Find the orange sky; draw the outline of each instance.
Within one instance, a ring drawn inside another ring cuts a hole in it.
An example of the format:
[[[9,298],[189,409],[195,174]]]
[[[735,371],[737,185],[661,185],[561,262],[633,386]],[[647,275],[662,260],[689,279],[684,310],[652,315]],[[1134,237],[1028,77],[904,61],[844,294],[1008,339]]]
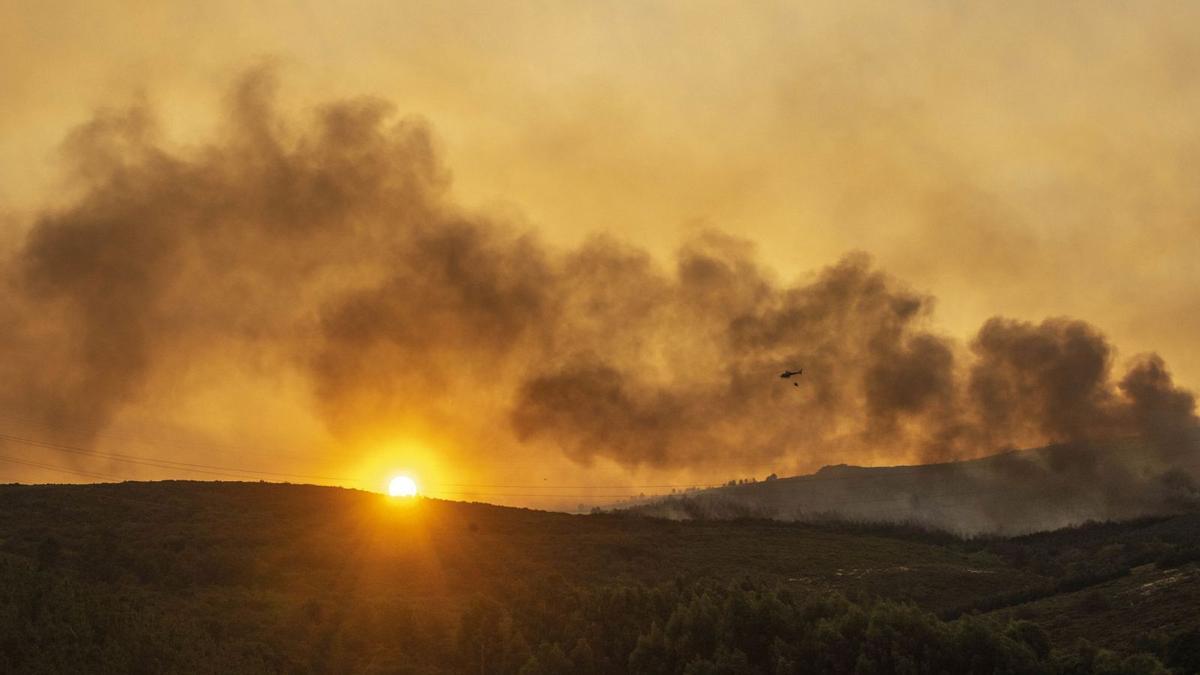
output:
[[[1200,110],[1200,7],[1181,3],[737,3],[646,3],[342,2],[75,3],[51,1],[0,6],[0,218],[10,238],[27,230],[39,212],[63,206],[64,170],[56,149],[71,128],[87,120],[96,108],[147,99],[173,148],[204,141],[218,125],[231,82],[250,65],[273,62],[282,81],[280,107],[298,114],[323,101],[362,94],[377,96],[428,122],[452,182],[453,201],[541,234],[551,247],[575,247],[595,233],[609,233],[666,261],[681,242],[709,227],[737,234],[756,244],[757,258],[779,283],[805,282],[848,251],[866,250],[885,271],[937,299],[929,327],[965,342],[994,314],[1035,321],[1061,315],[1084,318],[1106,333],[1122,359],[1150,349],[1161,353],[1182,385],[1200,387],[1200,288],[1196,110]],[[155,385],[156,406],[126,408],[113,427],[197,436],[202,442],[327,448],[326,425],[315,417],[295,372],[256,374],[226,363],[240,383],[193,371],[170,387]],[[490,458],[463,469],[462,452],[446,452],[426,419],[405,439],[391,430],[371,445],[305,454],[304,471],[371,474],[406,468],[463,484],[529,476],[529,461],[564,484],[711,480],[736,475],[737,461],[719,469],[627,467],[605,460],[590,467],[541,449],[511,467]],[[783,471],[819,467],[822,458],[775,462]],[[232,401],[266,401],[253,414]],[[175,449],[171,457],[196,458],[195,452]],[[752,460],[745,474],[770,468]],[[270,466],[248,457],[238,466]]]

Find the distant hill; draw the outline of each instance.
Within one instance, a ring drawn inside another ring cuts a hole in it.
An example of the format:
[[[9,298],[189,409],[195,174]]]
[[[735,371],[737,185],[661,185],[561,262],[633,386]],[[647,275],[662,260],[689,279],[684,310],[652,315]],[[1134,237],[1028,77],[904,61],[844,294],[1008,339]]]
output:
[[[532,673],[1157,672],[1159,661],[1189,673],[1200,639],[1200,513],[1090,526],[1017,538],[958,539],[943,533],[876,525],[761,521],[670,521],[625,514],[575,515],[426,499],[397,501],[372,493],[326,487],[259,483],[160,482],[93,485],[0,486],[0,672],[271,672]]]
[[[809,521],[829,519],[876,522],[914,523],[962,534],[1018,534],[1064,527],[1090,521],[1118,520],[1191,511],[1200,506],[1200,451],[1194,437],[1167,446],[1138,439],[1088,444],[1058,445],[1032,450],[1008,452],[975,460],[925,465],[888,467],[828,466],[810,475],[739,484],[680,494],[621,507],[643,515],[676,519],[724,519],[749,517]]]

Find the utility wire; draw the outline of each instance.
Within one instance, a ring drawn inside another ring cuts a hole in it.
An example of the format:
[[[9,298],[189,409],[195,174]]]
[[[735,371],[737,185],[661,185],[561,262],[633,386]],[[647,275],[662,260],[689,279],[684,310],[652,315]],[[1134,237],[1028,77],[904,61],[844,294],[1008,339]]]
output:
[[[230,477],[245,477],[238,474],[247,474],[261,476],[285,477],[348,483],[359,483],[360,481],[343,477],[336,477],[247,469],[134,456],[117,453],[107,453],[67,444],[44,441],[4,433],[0,433],[0,440],[5,440],[41,448],[57,450],[70,453],[159,468],[175,469],[197,473]]]
[[[111,430],[98,431],[78,425],[62,424],[50,424],[45,421],[25,416],[0,414],[0,423],[9,426],[20,425],[26,428],[47,433],[57,433],[65,431],[80,436],[129,442],[159,448],[165,447],[174,449],[189,450],[245,456],[255,456],[271,458],[292,458],[311,461],[313,453],[291,452],[276,449],[269,451],[261,449],[251,449],[241,445],[234,445],[210,442],[168,439],[156,434],[147,435]]]
[[[0,456],[0,461],[46,469],[62,473],[85,477],[119,480],[116,476],[88,471],[67,468],[15,458]]]
[[[154,468],[240,479],[266,477],[329,481],[344,484],[361,485],[362,481],[351,478],[248,469],[102,452],[74,445],[46,441],[0,432],[0,439],[37,447]],[[486,489],[588,490],[658,488],[682,488],[697,490],[726,486],[728,483],[688,484],[597,485],[546,485],[441,483],[427,485],[423,491],[428,494],[501,498],[580,499],[619,499],[636,500],[676,496],[688,496],[687,492],[660,493],[598,494],[527,493],[485,492],[474,490],[452,490],[440,489],[448,487]],[[919,472],[928,474],[929,466],[909,466],[905,467],[882,467],[888,470],[870,475],[860,475],[856,472],[835,476],[815,474],[747,484],[737,484],[730,487],[743,487],[747,485],[771,486],[794,485],[813,486],[849,480],[870,483],[888,483],[891,488],[903,488],[904,484],[897,485],[894,477]],[[61,467],[8,457],[1,460],[86,477],[120,480],[116,476],[91,471]],[[821,504],[881,503],[940,496],[936,495],[906,495],[874,500],[821,500]],[[926,475],[921,482],[937,477]],[[940,465],[947,468],[956,466],[952,463]]]

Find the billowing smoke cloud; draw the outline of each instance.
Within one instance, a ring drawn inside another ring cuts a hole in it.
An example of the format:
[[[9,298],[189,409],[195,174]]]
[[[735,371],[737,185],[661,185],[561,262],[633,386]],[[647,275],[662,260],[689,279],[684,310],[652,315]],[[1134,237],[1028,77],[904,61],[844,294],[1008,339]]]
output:
[[[995,318],[966,347],[930,329],[933,302],[854,253],[800,282],[783,283],[756,262],[752,244],[718,233],[703,234],[683,245],[671,266],[610,238],[597,237],[572,250],[557,250],[514,225],[458,207],[448,194],[448,177],[424,123],[394,118],[391,106],[371,98],[321,106],[308,124],[279,115],[269,72],[255,70],[232,91],[225,129],[208,145],[178,151],[162,140],[147,107],[103,113],[73,134],[64,148],[74,175],[73,190],[31,224],[25,241],[11,251],[3,306],[3,405],[15,414],[70,428],[76,437],[100,432],[125,410],[149,407],[164,387],[188,383],[213,362],[247,380],[283,370],[299,374],[310,387],[313,408],[337,438],[392,426],[436,428],[454,436],[482,466],[514,447],[565,455],[582,466],[601,460],[628,467],[756,470],[780,465],[799,470],[842,461],[885,463],[978,456],[1003,448],[1134,434],[1179,434],[1195,425],[1193,397],[1175,387],[1161,358],[1142,356],[1116,384],[1112,381],[1113,349],[1096,329],[1081,321],[1054,318],[1038,324]],[[777,373],[801,365],[806,370],[793,387]]]
[[[1162,359],[1154,354],[1141,356],[1130,368],[1119,384],[1120,389],[1129,402],[1130,423],[1142,434],[1168,446],[1167,450],[1176,451],[1187,448],[1189,438],[1196,426],[1195,399],[1191,393],[1175,387]]]
[[[565,348],[521,384],[513,416],[516,430],[524,438],[548,437],[561,443],[576,457],[604,456],[629,464],[720,463],[731,457],[753,462],[798,449],[817,457],[829,447],[862,450],[877,443],[896,457],[924,446],[930,429],[921,423],[954,400],[953,358],[947,341],[919,329],[931,309],[931,301],[908,291],[872,266],[866,255],[851,255],[809,283],[787,286],[772,281],[755,263],[746,244],[714,234],[682,249],[673,271],[645,270],[632,276],[606,271],[603,276],[621,278],[622,297],[604,304],[590,297],[599,290],[610,295],[614,287],[593,276],[601,253],[589,253],[594,265],[569,271],[572,306],[611,315],[595,317],[601,331],[577,340],[569,333],[558,339]],[[776,377],[783,368],[805,366],[797,388]],[[620,259],[605,264],[619,269]]]
[[[371,99],[340,102],[323,107],[308,127],[293,131],[275,114],[270,74],[259,70],[245,77],[230,97],[230,116],[218,142],[181,153],[167,150],[146,107],[104,112],[72,134],[63,148],[76,190],[35,221],[6,267],[5,345],[6,411],[70,431],[72,437],[85,439],[104,428],[123,408],[148,400],[144,387],[160,373],[177,384],[218,359],[233,360],[241,372],[278,368],[304,358],[314,337],[314,317],[329,297],[355,285],[374,282],[400,242],[431,220],[445,182],[423,125],[413,122],[386,123],[391,107]]]
[[[1111,381],[1112,349],[1098,330],[1082,321],[1052,318],[1038,324],[995,318],[984,324],[966,352],[922,327],[933,304],[877,270],[862,256],[851,256],[822,272],[814,282],[789,287],[768,283],[747,257],[724,259],[685,250],[674,273],[637,284],[660,290],[650,316],[627,312],[611,317],[611,327],[647,339],[660,356],[659,363],[597,353],[603,345],[522,383],[514,415],[515,429],[524,437],[551,436],[581,460],[597,454],[629,463],[705,462],[715,456],[770,457],[794,447],[818,456],[832,448],[852,452],[860,461],[933,460],[968,457],[1005,448],[1106,439],[1115,436],[1177,434],[1196,425],[1192,395],[1176,388],[1157,355],[1141,356],[1118,386]],[[795,389],[772,379],[780,369],[804,364],[807,370]]]
[[[1116,386],[1110,379],[1113,351],[1105,338],[1086,322],[1057,318],[1034,324],[997,318],[986,322],[972,344],[975,360],[968,379],[969,398],[978,418],[976,426],[987,434],[984,439],[1012,444],[1038,442],[1075,442],[1134,435],[1157,439],[1186,435],[1196,427],[1195,403],[1191,394],[1176,387],[1161,358],[1153,353],[1135,358],[1122,380]]]
[[[1111,364],[1110,348],[1106,341],[1094,328],[1083,322],[1060,319],[1047,320],[1038,325],[996,318],[982,326],[972,346],[977,360],[971,371],[968,387],[971,399],[982,418],[983,428],[1023,432],[1029,436],[1059,440],[1084,438],[1092,432],[1109,433],[1105,426],[1113,399],[1112,389],[1107,379]]]

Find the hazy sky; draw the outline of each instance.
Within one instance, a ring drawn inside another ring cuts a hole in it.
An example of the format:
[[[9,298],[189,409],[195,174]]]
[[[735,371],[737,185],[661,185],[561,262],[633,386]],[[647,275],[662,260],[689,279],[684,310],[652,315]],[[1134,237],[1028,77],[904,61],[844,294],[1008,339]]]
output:
[[[379,97],[429,126],[434,150],[451,181],[445,200],[518,231],[536,231],[553,257],[605,232],[670,266],[678,246],[711,229],[752,241],[758,272],[772,288],[807,287],[848,252],[864,250],[900,289],[934,297],[918,327],[967,345],[985,320],[997,315],[1037,323],[1048,317],[1078,317],[1102,331],[1116,348],[1115,369],[1142,351],[1158,351],[1182,386],[1200,387],[1200,196],[1195,179],[1200,171],[1200,5],[1179,2],[767,3],[226,2],[201,3],[0,2],[0,220],[14,242],[45,214],[71,207],[82,188],[70,178],[60,147],[65,137],[99,108],[142,102],[158,122],[157,145],[185,154],[220,133],[234,82],[250,68],[273,63],[283,117],[302,119],[324,102],[360,95]],[[187,428],[209,440],[252,433],[255,444],[308,443],[331,425],[304,415],[306,390],[305,376],[288,371],[247,377],[245,368],[226,364],[244,383],[235,391],[173,383],[177,419],[164,419],[161,382],[129,400],[104,428]],[[521,475],[534,460],[562,481],[706,480],[770,469],[805,470],[843,459],[887,461],[888,453],[755,457],[716,462],[622,464],[619,451],[584,466],[571,454],[542,449],[517,462]],[[394,460],[451,480],[512,479],[494,457],[461,469],[425,430],[420,460]],[[364,459],[342,444],[346,456],[303,464],[329,472],[384,472],[390,459]],[[239,423],[209,419],[233,400],[267,400],[263,409],[218,414]]]

